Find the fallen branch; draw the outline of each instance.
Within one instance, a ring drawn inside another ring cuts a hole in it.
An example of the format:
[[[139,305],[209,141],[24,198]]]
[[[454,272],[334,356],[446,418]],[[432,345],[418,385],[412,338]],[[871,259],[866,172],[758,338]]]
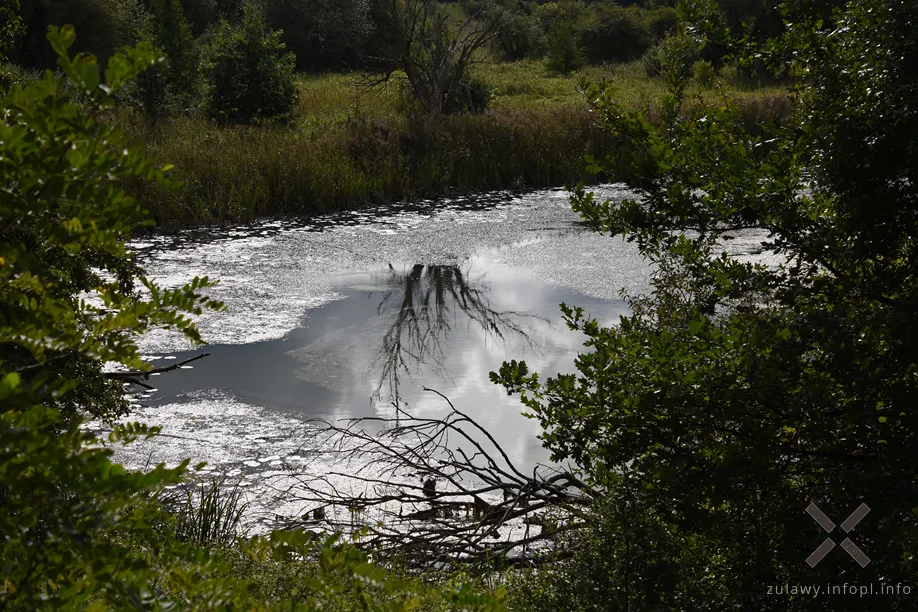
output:
[[[167,366],[150,370],[118,372],[109,372],[105,374],[106,378],[114,380],[121,380],[147,388],[151,388],[144,383],[140,382],[140,379],[147,380],[150,375],[164,373],[176,370],[188,364],[206,357],[211,353],[201,353],[201,354],[183,361]]]
[[[575,533],[588,525],[591,506],[598,493],[571,471],[549,466],[536,466],[529,475],[519,469],[488,431],[435,390],[425,389],[442,397],[451,409],[445,418],[417,418],[400,409],[394,418],[374,417],[347,420],[341,425],[320,421],[306,433],[309,451],[331,456],[337,469],[320,473],[296,472],[280,488],[286,499],[301,501],[304,511],[301,518],[286,525],[361,534],[358,543],[377,559],[396,560],[414,566],[440,566],[457,562],[482,566],[533,564],[570,555],[576,543]]]

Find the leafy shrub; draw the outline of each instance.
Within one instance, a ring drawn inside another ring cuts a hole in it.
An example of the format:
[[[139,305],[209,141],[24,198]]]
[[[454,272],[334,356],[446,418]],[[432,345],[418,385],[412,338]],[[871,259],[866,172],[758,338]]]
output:
[[[562,74],[568,74],[584,66],[586,62],[585,53],[573,25],[561,24],[552,29],[547,38],[547,60],[549,68]]]
[[[646,27],[654,41],[659,41],[676,32],[678,20],[678,12],[675,8],[663,6],[647,11],[644,16]]]
[[[694,80],[703,88],[709,88],[713,86],[717,76],[714,68],[710,62],[703,60],[699,60],[694,64],[693,71]]]
[[[192,33],[195,38],[200,37],[211,26],[223,19],[234,21],[237,16],[232,14],[233,11],[228,11],[229,5],[238,5],[241,10],[241,2],[230,2],[214,0],[181,0],[182,8],[191,28]]]
[[[185,18],[180,0],[150,0],[149,9],[151,16],[151,36],[157,51],[165,59],[137,78],[139,101],[146,112],[152,115],[167,114],[190,107],[200,96],[199,59],[189,23]]]
[[[559,2],[552,2],[540,4],[533,13],[540,25],[543,32],[547,34],[556,27],[569,27],[576,31],[582,30],[588,23],[590,12],[584,3],[574,0],[563,0]]]
[[[517,612],[579,612],[612,611],[655,612],[661,610],[699,610],[697,604],[706,595],[717,595],[710,562],[705,563],[711,556],[701,542],[675,539],[670,536],[665,520],[647,511],[645,505],[634,498],[639,494],[624,485],[612,497],[602,500],[591,509],[589,528],[578,534],[580,544],[572,557],[513,577],[509,590],[511,608]]]
[[[684,82],[670,77],[659,128],[651,124],[648,113],[625,111],[611,89],[588,86],[586,92],[620,144],[593,167],[634,190],[633,199],[599,199],[579,187],[572,197],[573,208],[595,229],[633,242],[654,269],[649,291],[629,301],[632,312],[607,327],[578,308],[562,307],[568,325],[590,337],[573,373],[544,380],[520,362],[505,363],[497,379],[516,392],[543,427],[543,441],[557,460],[573,460],[613,498],[613,508],[633,503],[636,511],[620,513],[610,534],[627,534],[650,518],[655,537],[616,537],[612,544],[634,543],[633,555],[665,550],[663,571],[609,555],[609,604],[586,609],[681,610],[885,611],[913,609],[913,592],[895,587],[873,597],[774,597],[764,585],[793,584],[801,576],[826,593],[859,585],[909,583],[918,557],[918,483],[914,476],[918,351],[918,276],[918,169],[913,154],[918,133],[914,102],[918,97],[918,37],[901,35],[918,27],[918,4],[857,0],[836,13],[837,25],[825,28],[826,6],[794,4],[793,37],[775,49],[793,59],[799,105],[787,124],[766,129],[769,146],[739,123],[739,111],[727,101],[688,100]],[[850,540],[820,561],[813,551],[846,536],[824,533],[807,515],[813,503],[835,521],[870,508],[852,538],[868,558],[846,554]],[[778,252],[785,266],[750,261],[732,244],[738,227],[758,229],[768,256]],[[642,601],[616,607],[613,598],[622,578],[643,599],[697,592],[684,601]]]
[[[209,83],[207,105],[209,115],[218,122],[251,124],[286,118],[294,107],[296,94],[295,77],[295,56],[286,52],[279,32],[267,31],[264,19],[259,8],[253,1],[246,4],[242,23],[237,27],[223,21],[213,36],[208,53],[207,75]]]
[[[651,77],[663,76],[668,73],[675,75],[679,78],[687,78],[691,76],[694,65],[698,58],[698,51],[697,46],[690,36],[682,33],[678,33],[667,37],[647,52],[642,59],[643,68],[646,74]]]
[[[582,36],[582,43],[588,60],[592,63],[598,63],[614,61],[630,61],[639,57],[652,45],[653,39],[638,9],[622,7],[614,3],[605,3],[597,6],[589,26],[584,29]]]
[[[480,113],[486,110],[490,102],[493,95],[493,88],[484,80],[476,76],[468,74],[461,80],[459,90],[454,98],[455,101],[452,107],[446,108],[449,114],[460,112]]]
[[[141,360],[136,338],[154,327],[175,330],[194,343],[202,342],[191,316],[222,307],[202,294],[214,283],[198,277],[182,288],[163,290],[147,279],[126,245],[137,228],[149,224],[143,210],[120,186],[128,180],[154,180],[169,187],[165,171],[150,164],[122,131],[97,117],[112,106],[115,93],[155,59],[149,41],[110,58],[104,79],[94,56],[67,57],[75,38],[72,28],[52,29],[49,36],[71,89],[81,91],[86,103],[75,106],[61,80],[48,70],[39,82],[14,89],[0,101],[0,178],[6,189],[0,203],[0,531],[0,609],[11,611],[93,610],[285,610],[346,609],[379,610],[439,609],[495,610],[500,602],[467,586],[430,587],[416,580],[399,580],[371,565],[360,551],[336,538],[320,539],[301,531],[278,532],[237,545],[236,554],[260,569],[291,568],[291,588],[261,598],[254,580],[237,571],[238,567],[194,542],[227,540],[238,512],[237,498],[210,499],[186,543],[170,541],[155,530],[169,520],[156,495],[166,486],[179,485],[189,462],[167,470],[162,464],[148,472],[130,472],[112,462],[112,452],[80,427],[83,410],[99,415],[120,383],[109,389],[86,388],[84,374],[106,378],[103,366],[112,361],[132,370],[150,367]],[[108,442],[123,443],[155,434],[157,429],[134,423],[115,426]],[[76,413],[63,410],[75,395],[81,395]]]
[[[0,94],[5,94],[16,85],[25,86],[37,80],[40,75],[36,72],[27,70],[15,63],[4,61],[0,61]]]
[[[540,57],[544,52],[542,33],[538,20],[531,14],[521,13],[499,30],[494,40],[494,48],[504,59],[512,61],[527,58]]]
[[[48,34],[73,89],[81,92],[86,104],[76,107],[62,82],[47,71],[41,80],[25,88],[16,86],[1,102],[4,120],[0,125],[0,178],[7,187],[0,204],[0,455],[0,573],[0,609],[80,609],[91,596],[116,609],[127,609],[133,597],[142,597],[154,577],[148,559],[109,539],[113,530],[144,532],[157,509],[145,497],[156,487],[176,482],[185,466],[170,471],[160,467],[147,474],[131,474],[110,462],[111,451],[99,449],[79,426],[83,413],[107,418],[123,406],[121,383],[107,378],[102,365],[109,360],[130,369],[143,369],[135,339],[151,327],[164,326],[181,332],[191,341],[201,341],[192,322],[184,315],[221,306],[200,294],[213,283],[197,278],[184,288],[162,291],[146,279],[123,244],[146,220],[137,202],[127,196],[117,183],[142,178],[167,183],[164,173],[142,158],[121,130],[95,118],[113,103],[112,94],[153,61],[149,43],[111,58],[101,86],[101,70],[93,57],[84,55],[74,62],[65,55],[76,39],[70,27]],[[111,441],[125,441],[151,432],[149,428],[133,425],[116,427]],[[99,301],[98,307],[83,304],[79,296],[89,294]],[[144,284],[150,291],[148,300],[138,296],[134,286]]]

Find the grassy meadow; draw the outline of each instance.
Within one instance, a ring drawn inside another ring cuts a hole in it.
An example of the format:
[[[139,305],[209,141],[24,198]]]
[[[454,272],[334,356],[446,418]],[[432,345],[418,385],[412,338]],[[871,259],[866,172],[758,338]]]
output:
[[[288,125],[264,127],[221,127],[202,118],[172,118],[152,124],[139,119],[129,121],[155,158],[175,165],[185,185],[175,192],[151,188],[137,194],[163,228],[240,221],[276,214],[315,214],[397,201],[495,189],[521,189],[563,185],[593,179],[585,170],[584,156],[603,154],[612,138],[599,127],[578,87],[581,78],[611,81],[623,106],[654,115],[665,89],[662,81],[647,77],[639,63],[589,68],[566,76],[550,71],[540,59],[508,63],[483,63],[476,66],[476,74],[491,87],[492,99],[485,113],[450,115],[437,121],[406,111],[397,83],[374,86],[361,74],[335,74],[298,77],[298,108]],[[786,114],[790,105],[785,88],[755,87],[725,75],[718,86],[706,90],[693,85],[688,93],[710,101],[724,95],[736,101],[746,121],[756,123]]]

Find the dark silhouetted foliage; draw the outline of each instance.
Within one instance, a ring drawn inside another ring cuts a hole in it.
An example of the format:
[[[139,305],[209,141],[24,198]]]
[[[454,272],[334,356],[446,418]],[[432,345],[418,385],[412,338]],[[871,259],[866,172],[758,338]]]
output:
[[[245,5],[242,23],[236,27],[224,21],[214,33],[207,54],[207,74],[209,85],[207,105],[209,115],[219,122],[248,124],[286,118],[294,108],[296,93],[294,74],[295,57],[286,51],[279,32],[268,30],[260,9],[253,1]]]

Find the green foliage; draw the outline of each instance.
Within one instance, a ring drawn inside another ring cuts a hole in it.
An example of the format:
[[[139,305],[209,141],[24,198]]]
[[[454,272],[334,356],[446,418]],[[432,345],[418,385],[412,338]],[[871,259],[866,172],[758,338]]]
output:
[[[712,87],[716,81],[717,75],[715,70],[711,63],[704,60],[698,60],[693,67],[693,78],[700,86],[706,89]]]
[[[513,19],[498,31],[494,41],[494,47],[503,59],[513,61],[531,57],[541,57],[543,53],[543,34],[537,18],[530,12],[521,10]]]
[[[109,360],[137,370],[149,367],[140,360],[135,338],[153,326],[173,328],[193,341],[201,341],[187,314],[221,307],[200,293],[213,283],[200,278],[179,289],[161,290],[147,280],[123,244],[144,221],[142,210],[115,182],[135,178],[165,182],[163,171],[152,166],[129,144],[121,130],[98,123],[97,114],[111,105],[114,93],[153,61],[150,45],[128,50],[110,59],[103,84],[101,71],[93,56],[82,54],[71,60],[65,54],[75,39],[72,28],[52,29],[48,38],[59,55],[61,70],[93,108],[82,113],[50,72],[27,88],[16,86],[2,101],[4,121],[0,126],[0,175],[6,188],[0,206],[0,393],[0,499],[4,508],[0,522],[1,603],[5,609],[62,609],[98,597],[120,608],[145,597],[152,567],[149,560],[107,540],[111,531],[142,529],[156,509],[146,502],[142,493],[176,481],[185,467],[134,475],[111,463],[110,452],[86,445],[90,440],[79,428],[81,412],[110,417],[124,410],[119,384],[105,378],[101,366]],[[136,424],[115,428],[111,441],[125,441],[152,431]],[[145,299],[136,288],[140,284],[149,291]]]
[[[31,82],[38,79],[39,75],[35,72],[26,70],[14,63],[3,61],[0,64],[0,94],[4,94],[10,91],[16,85],[25,86]]]
[[[165,55],[165,61],[152,70],[146,72],[139,77],[140,97],[145,110],[152,115],[161,114],[187,107],[194,101],[200,91],[198,59],[189,23],[185,18],[180,0],[150,0],[148,8],[151,16],[152,39],[157,48]]]
[[[646,26],[654,40],[658,41],[675,32],[677,28],[678,16],[677,10],[672,7],[662,6],[645,12],[644,15]]]
[[[238,521],[239,496],[221,497],[212,488],[190,514],[194,525],[163,510],[162,489],[179,485],[188,461],[170,470],[161,465],[148,472],[129,472],[111,461],[112,452],[80,427],[83,413],[109,416],[118,394],[103,385],[103,365],[110,362],[132,369],[150,368],[138,356],[137,337],[154,326],[174,330],[196,343],[202,340],[189,316],[223,307],[202,294],[214,283],[198,277],[182,288],[163,290],[145,277],[125,245],[135,229],[147,225],[145,213],[119,186],[125,180],[153,180],[167,186],[166,170],[153,167],[126,139],[121,131],[97,121],[98,113],[109,110],[118,91],[155,61],[151,43],[128,48],[110,59],[104,77],[93,55],[67,56],[75,38],[72,28],[50,29],[49,37],[64,76],[84,100],[79,107],[72,102],[62,79],[47,71],[41,80],[25,88],[17,86],[1,100],[0,169],[4,191],[0,207],[0,504],[0,606],[5,610],[234,610],[309,610],[326,609],[405,610],[434,605],[473,610],[499,610],[499,600],[468,587],[435,588],[411,579],[396,579],[371,564],[351,544],[300,532],[278,533],[241,544],[234,550],[262,568],[281,565],[296,569],[296,589],[260,597],[258,580],[235,574],[236,564],[206,549],[228,543]],[[157,428],[131,422],[113,427],[108,443],[125,444],[157,434]]]
[[[0,314],[0,356],[5,368],[21,373],[25,384],[39,384],[46,375],[80,380],[77,389],[48,396],[49,402],[69,419],[84,405],[93,415],[110,417],[124,412],[120,383],[106,379],[98,363],[111,360],[132,368],[144,368],[133,339],[149,327],[163,325],[175,328],[193,341],[201,341],[195,328],[181,312],[198,313],[203,309],[220,307],[201,294],[211,283],[203,278],[175,290],[160,290],[147,280],[123,244],[135,229],[145,225],[145,214],[115,181],[152,180],[167,184],[165,173],[145,161],[121,129],[99,122],[97,114],[112,104],[111,94],[151,62],[151,47],[141,46],[111,58],[103,83],[100,67],[90,55],[79,55],[73,60],[61,59],[61,69],[92,107],[90,113],[81,113],[51,74],[27,88],[16,87],[4,98],[5,122],[0,128],[0,176],[7,187],[3,196],[0,283],[2,294]],[[71,28],[52,40],[62,55],[74,39]],[[85,293],[94,294],[95,303],[79,297]],[[142,298],[141,287],[149,293],[148,299]],[[104,235],[97,231],[100,226],[108,228]]]
[[[573,27],[569,25],[560,25],[553,28],[548,35],[547,63],[550,68],[562,74],[568,74],[584,66],[586,62],[585,52]]]
[[[610,91],[595,86],[587,91],[619,144],[593,166],[636,190],[634,199],[600,202],[579,188],[572,205],[595,229],[632,240],[655,267],[651,295],[629,298],[633,312],[608,329],[575,308],[563,308],[568,325],[588,337],[573,374],[541,379],[521,363],[506,363],[493,379],[517,393],[546,430],[543,440],[557,460],[574,460],[608,493],[614,511],[606,513],[617,540],[637,544],[633,555],[584,556],[577,572],[604,576],[626,599],[595,604],[603,609],[909,610],[912,601],[900,591],[858,597],[770,597],[768,585],[912,584],[918,549],[918,498],[913,457],[918,431],[918,351],[916,256],[918,173],[911,150],[918,139],[918,122],[911,106],[918,95],[918,10],[913,2],[856,0],[826,30],[823,12],[800,11],[787,39],[801,77],[798,109],[789,125],[773,126],[767,141],[744,129],[730,103],[685,105],[685,74],[670,73],[670,93],[658,128],[639,113],[623,111]],[[812,501],[838,523],[864,502],[872,510],[849,537],[872,559],[864,569],[839,548],[812,569],[805,561],[827,535],[804,511]],[[723,252],[735,237],[758,231],[768,235],[768,247],[778,256],[766,265]],[[653,552],[662,550],[673,567],[658,566]]]
[[[72,24],[81,33],[74,46],[75,51],[92,53],[98,57],[107,58],[126,45],[135,44],[149,36],[149,16],[137,0],[74,0],[63,2],[56,0],[19,0],[22,20],[25,30],[12,51],[12,58],[26,68],[43,70],[55,68],[58,56],[48,48],[46,39],[47,27]]]
[[[656,42],[677,29],[677,11],[671,7],[660,7],[649,10],[636,6],[625,6],[611,1],[585,3],[568,1],[542,3],[533,10],[527,4],[499,35],[496,41],[497,48],[507,59],[520,59],[524,57],[540,57],[548,53],[552,65],[563,68],[565,46],[568,54],[575,53],[573,39],[581,49],[582,57],[578,62],[596,64],[631,61],[639,57]]]
[[[154,35],[154,42],[165,51],[169,60],[172,80],[178,86],[189,86],[194,82],[197,71],[197,62],[194,52],[194,42],[189,24],[185,17],[179,0],[150,0],[149,9],[152,16]]]
[[[24,24],[21,17],[19,0],[5,0],[0,7],[0,52],[5,53],[18,39],[24,30]]]
[[[356,66],[363,63],[367,43],[374,30],[369,0],[276,0],[266,4],[265,9],[268,26],[283,31],[281,38],[288,50],[295,54],[297,68],[302,71],[315,72]]]
[[[206,68],[209,86],[207,103],[209,115],[219,122],[251,124],[287,118],[293,110],[296,98],[294,75],[295,57],[285,51],[280,32],[268,31],[260,8],[253,0],[245,4],[242,22],[238,27],[224,21],[211,38]]]
[[[597,6],[591,23],[583,32],[582,39],[586,55],[591,63],[617,62],[630,61],[639,57],[654,43],[651,33],[638,9],[621,7],[613,3],[602,3]]]
[[[715,583],[706,572],[706,555],[717,555],[716,548],[707,549],[700,541],[673,535],[666,516],[656,516],[638,488],[620,484],[610,496],[591,509],[591,524],[585,533],[578,534],[581,544],[570,559],[564,559],[531,571],[525,571],[512,576],[508,589],[510,610],[525,610],[585,612],[610,611],[702,610],[706,601],[716,601],[720,594]]]
[[[699,50],[696,41],[683,31],[668,36],[646,53],[642,60],[645,73],[650,77],[668,77],[683,81],[692,75],[693,67],[699,56]]]

